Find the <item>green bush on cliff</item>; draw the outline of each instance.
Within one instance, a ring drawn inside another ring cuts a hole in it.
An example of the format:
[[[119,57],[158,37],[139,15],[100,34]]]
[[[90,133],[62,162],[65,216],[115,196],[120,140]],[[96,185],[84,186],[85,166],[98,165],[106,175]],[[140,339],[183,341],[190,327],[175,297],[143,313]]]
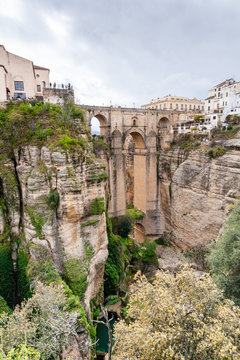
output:
[[[95,198],[90,204],[85,207],[84,217],[90,216],[93,215],[97,215],[102,214],[105,210],[105,205],[104,198]]]
[[[143,219],[145,215],[145,214],[142,210],[134,208],[133,204],[132,206],[131,204],[130,206],[128,206],[126,211],[126,215],[134,221],[137,220]]]
[[[31,223],[35,230],[36,234],[38,237],[38,238],[42,240],[44,237],[42,233],[42,229],[45,223],[46,223],[46,219],[44,219],[42,215],[36,212],[35,209],[29,206],[26,206],[26,210],[30,218]]]
[[[88,144],[81,134],[85,133],[90,138],[90,134],[83,120],[83,113],[81,109],[77,108],[72,104],[68,104],[63,107],[47,103],[35,102],[13,103],[8,103],[6,108],[0,108],[0,142],[4,151],[8,155],[12,153],[15,147],[27,144],[56,146],[60,146],[65,149],[72,148],[81,149]],[[68,107],[67,114],[66,113],[66,106]],[[78,119],[81,121],[76,121],[73,119]]]
[[[109,244],[108,245],[108,250],[109,254],[105,265],[104,278],[104,291],[105,297],[110,295],[119,293],[119,286],[122,275],[124,269],[124,265],[123,252],[124,250],[121,237],[112,233],[108,235]]]
[[[219,240],[215,242],[210,245],[210,252],[207,256],[207,259],[210,266],[212,272],[212,276],[218,287],[223,290],[226,297],[232,300],[239,306],[240,304],[240,261],[239,263],[240,255],[240,208],[239,204],[235,204],[231,212],[226,221],[224,230]]]
[[[215,158],[213,159],[223,156],[227,151],[227,149],[223,146],[215,146],[217,147],[213,147],[212,149],[208,151],[208,156],[211,158]]]
[[[28,254],[23,250],[22,249],[18,251],[17,264],[17,277],[18,291],[21,302],[22,301],[29,298],[32,294],[30,290],[30,281],[27,273],[27,269],[29,260]]]
[[[0,316],[1,314],[1,313],[5,312],[6,313],[11,313],[11,311],[5,300],[1,295],[0,297]]]
[[[64,265],[64,278],[66,282],[72,290],[74,294],[78,296],[80,300],[82,299],[87,288],[87,279],[89,271],[91,257],[93,256],[93,250],[89,243],[86,242],[84,245],[85,250],[85,254],[79,259],[73,258],[67,260]]]
[[[26,344],[23,344],[16,348],[11,349],[6,356],[4,352],[0,350],[0,360],[40,360],[41,354],[37,351],[34,349],[30,347],[27,347]]]
[[[57,190],[55,189],[53,190],[51,190],[47,198],[47,203],[50,208],[50,209],[55,210],[57,209],[59,202],[59,194]]]
[[[5,242],[7,243],[1,243],[0,246],[0,296],[2,296],[6,301],[9,307],[11,307],[11,308],[16,305],[16,287],[14,271],[12,257],[12,248],[10,242]]]

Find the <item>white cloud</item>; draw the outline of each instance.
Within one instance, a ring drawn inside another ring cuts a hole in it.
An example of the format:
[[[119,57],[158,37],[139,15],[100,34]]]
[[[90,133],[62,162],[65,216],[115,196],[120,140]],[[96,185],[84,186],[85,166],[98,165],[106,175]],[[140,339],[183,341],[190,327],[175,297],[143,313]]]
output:
[[[0,16],[1,16],[16,20],[20,20],[21,19],[22,11],[22,4],[21,0],[0,0]]]

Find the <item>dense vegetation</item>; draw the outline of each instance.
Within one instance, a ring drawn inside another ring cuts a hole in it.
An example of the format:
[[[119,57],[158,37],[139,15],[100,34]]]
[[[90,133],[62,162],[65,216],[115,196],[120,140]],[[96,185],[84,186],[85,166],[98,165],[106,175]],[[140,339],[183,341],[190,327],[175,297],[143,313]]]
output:
[[[224,300],[222,292],[218,290],[208,274],[198,279],[193,271],[186,268],[174,275],[167,272],[158,272],[152,284],[144,277],[138,276],[135,290],[130,297],[127,321],[121,320],[115,327],[115,339],[114,360],[132,359],[130,360],[146,359],[157,360],[161,359],[170,360],[188,360],[192,359],[203,360],[235,360],[240,359],[240,322],[239,309],[230,301]]]
[[[237,202],[232,208],[232,210],[230,206],[230,214],[226,222],[224,230],[219,240],[215,242],[210,245],[210,252],[207,258],[212,271],[212,275],[214,280],[219,288],[223,290],[226,297],[234,301],[238,305],[240,306],[240,234],[240,207]]]
[[[90,136],[89,132],[83,120],[83,111],[71,104],[65,104],[63,107],[47,103],[37,102],[22,102],[20,103],[9,103],[6,108],[0,108],[0,141],[1,157],[3,154],[10,155],[13,153],[13,149],[19,146],[30,143],[37,145],[41,145],[46,144],[51,147],[59,146],[65,149],[80,149],[87,146],[87,142],[83,134]],[[75,121],[77,119],[80,121]]]

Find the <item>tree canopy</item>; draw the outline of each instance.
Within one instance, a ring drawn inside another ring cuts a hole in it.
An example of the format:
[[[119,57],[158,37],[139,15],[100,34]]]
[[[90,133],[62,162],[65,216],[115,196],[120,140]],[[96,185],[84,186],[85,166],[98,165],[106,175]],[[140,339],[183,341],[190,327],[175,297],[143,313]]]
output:
[[[127,321],[121,319],[115,327],[115,335],[114,360],[139,360],[143,359],[154,360],[181,360],[194,359],[199,360],[240,359],[240,315],[239,310],[232,301],[224,299],[222,293],[216,286],[208,275],[197,278],[193,270],[185,268],[174,276],[170,273],[159,271],[151,284],[144,276],[138,275],[135,290],[130,297]]]
[[[211,250],[207,258],[210,266],[212,270],[212,276],[214,280],[218,287],[224,291],[224,295],[228,298],[232,299],[237,305],[240,305],[240,233],[240,206],[236,203],[232,208],[231,212],[226,221],[225,225],[224,230],[218,241],[211,244],[210,249]]]

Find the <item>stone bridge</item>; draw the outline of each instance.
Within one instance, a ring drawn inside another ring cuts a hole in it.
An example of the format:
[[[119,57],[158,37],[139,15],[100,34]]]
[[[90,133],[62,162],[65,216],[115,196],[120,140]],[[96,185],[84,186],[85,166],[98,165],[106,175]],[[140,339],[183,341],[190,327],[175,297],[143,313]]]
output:
[[[94,116],[100,121],[100,132],[105,138],[111,149],[112,155],[109,161],[109,169],[110,191],[109,214],[112,217],[123,215],[126,213],[126,206],[132,204],[138,209],[141,209],[146,215],[142,221],[135,225],[135,237],[140,241],[146,237],[151,238],[155,238],[162,234],[164,230],[161,225],[161,218],[159,190],[159,181],[157,172],[158,154],[159,149],[167,148],[174,137],[174,126],[179,120],[180,112],[172,112],[153,109],[130,108],[80,105],[85,111],[85,119],[89,128],[91,128],[91,121]]]

